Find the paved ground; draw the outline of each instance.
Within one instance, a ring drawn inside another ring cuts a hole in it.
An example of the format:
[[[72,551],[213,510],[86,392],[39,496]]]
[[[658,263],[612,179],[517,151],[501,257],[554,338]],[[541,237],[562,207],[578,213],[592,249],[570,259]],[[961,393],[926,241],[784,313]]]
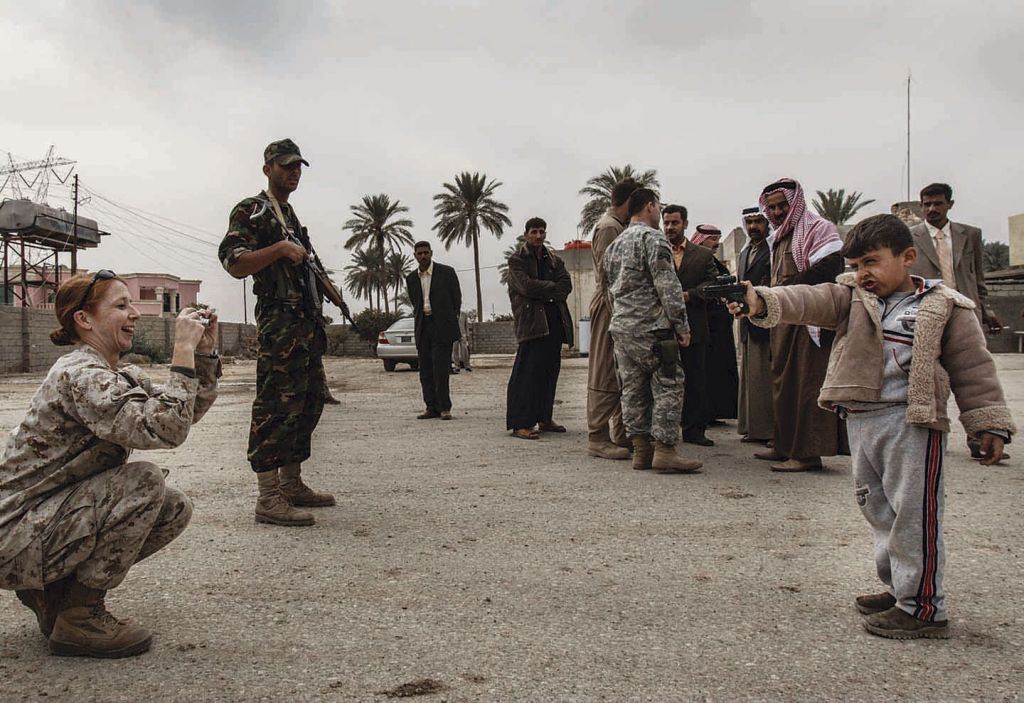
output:
[[[437,681],[444,689],[420,700],[454,701],[737,700],[1019,700],[1024,684],[1023,518],[1020,503],[1024,480],[1018,461],[986,470],[967,459],[962,433],[951,436],[947,473],[947,591],[956,633],[951,641],[893,642],[866,635],[850,602],[855,594],[875,590],[868,533],[853,500],[847,459],[832,459],[821,475],[774,476],[737,441],[733,426],[712,432],[717,447],[696,452],[707,464],[700,476],[659,476],[584,456],[585,359],[565,362],[556,414],[571,432],[532,443],[511,439],[503,430],[504,385],[511,367],[509,357],[480,358],[477,372],[453,378],[456,421],[418,421],[418,379],[412,372],[384,373],[378,361],[331,360],[328,372],[342,405],[328,408],[315,439],[310,481],[339,495],[339,507],[318,511],[316,528],[290,529],[253,525],[254,481],[243,460],[253,373],[251,362],[228,367],[219,401],[181,449],[143,455],[171,470],[169,480],[193,497],[197,509],[190,530],[164,552],[138,567],[109,599],[112,610],[143,622],[157,634],[151,653],[117,663],[51,658],[29,612],[6,593],[0,613],[0,698],[88,701],[386,700],[384,692],[423,677]],[[0,378],[0,431],[18,422],[40,377]],[[1024,355],[999,357],[1002,378],[1019,418],[1024,407]]]

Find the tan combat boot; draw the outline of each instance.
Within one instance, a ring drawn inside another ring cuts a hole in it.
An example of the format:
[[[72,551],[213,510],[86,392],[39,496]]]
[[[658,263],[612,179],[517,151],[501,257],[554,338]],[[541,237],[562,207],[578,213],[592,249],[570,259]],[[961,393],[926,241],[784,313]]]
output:
[[[259,494],[255,509],[255,522],[286,526],[310,526],[314,524],[314,518],[311,513],[299,510],[292,506],[282,493],[279,483],[278,469],[257,473],[259,488]]]
[[[301,478],[301,464],[287,464],[280,468],[280,491],[292,506],[311,507],[328,507],[336,505],[335,497],[331,494],[317,492],[305,485]]]
[[[635,435],[629,438],[633,444],[632,468],[635,470],[648,470],[652,468],[652,461],[654,449],[648,438],[642,435]]]
[[[670,445],[660,441],[656,441],[653,457],[652,466],[656,471],[663,473],[699,473],[703,462],[685,458],[677,453],[675,445]]]
[[[51,653],[60,656],[84,656],[102,658],[120,658],[141,654],[150,648],[153,636],[144,628],[116,618],[106,610],[104,602],[105,591],[87,587],[73,580],[67,590],[64,606],[56,617],[48,645]]]
[[[588,447],[587,451],[590,456],[612,460],[626,460],[630,458],[630,454],[629,450],[612,443],[608,437],[596,440],[592,439],[588,440]]]

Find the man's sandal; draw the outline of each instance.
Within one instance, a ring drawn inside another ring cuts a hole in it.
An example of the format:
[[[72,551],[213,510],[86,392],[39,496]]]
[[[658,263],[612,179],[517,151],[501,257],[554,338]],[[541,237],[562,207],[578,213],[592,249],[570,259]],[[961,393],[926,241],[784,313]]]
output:
[[[512,431],[512,436],[517,438],[531,440],[539,439],[539,433],[533,429],[527,428],[520,428]]]

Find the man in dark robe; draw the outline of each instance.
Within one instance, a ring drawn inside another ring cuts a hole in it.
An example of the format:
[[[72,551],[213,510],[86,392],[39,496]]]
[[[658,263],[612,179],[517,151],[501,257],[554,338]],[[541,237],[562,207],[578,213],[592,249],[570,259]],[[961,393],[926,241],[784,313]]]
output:
[[[708,336],[707,373],[707,387],[709,424],[723,424],[722,420],[736,418],[739,381],[737,368],[733,318],[720,300],[707,300]],[[692,243],[708,248],[714,255],[719,248],[722,234],[720,228],[710,224],[697,225]],[[712,260],[716,270],[716,277],[730,274],[729,269],[713,255]]]
[[[769,330],[752,325],[747,318],[740,320],[740,387],[738,405],[738,430],[744,442],[766,443],[772,439],[774,428],[774,419],[772,395],[770,336]],[[748,242],[739,253],[737,261],[737,281],[747,280],[756,286],[766,286],[771,284],[771,265],[770,246],[767,241],[769,222],[758,206],[744,209],[742,215],[743,225],[748,237]]]

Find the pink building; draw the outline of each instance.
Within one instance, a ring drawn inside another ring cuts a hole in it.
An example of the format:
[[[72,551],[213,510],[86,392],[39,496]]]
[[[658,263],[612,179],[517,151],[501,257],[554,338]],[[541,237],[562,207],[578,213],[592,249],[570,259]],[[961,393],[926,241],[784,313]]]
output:
[[[181,279],[171,274],[155,273],[128,273],[118,275],[126,284],[138,310],[143,316],[176,316],[180,310],[196,303],[201,284],[200,280]],[[29,271],[23,288],[19,269],[10,271],[7,290],[0,291],[0,303],[22,306],[22,290],[27,293],[27,306],[52,310],[54,304],[55,282],[64,280],[72,275],[67,267],[61,266],[59,272],[55,272],[52,267],[45,267],[41,276],[38,271]],[[80,268],[79,273],[92,273]]]

